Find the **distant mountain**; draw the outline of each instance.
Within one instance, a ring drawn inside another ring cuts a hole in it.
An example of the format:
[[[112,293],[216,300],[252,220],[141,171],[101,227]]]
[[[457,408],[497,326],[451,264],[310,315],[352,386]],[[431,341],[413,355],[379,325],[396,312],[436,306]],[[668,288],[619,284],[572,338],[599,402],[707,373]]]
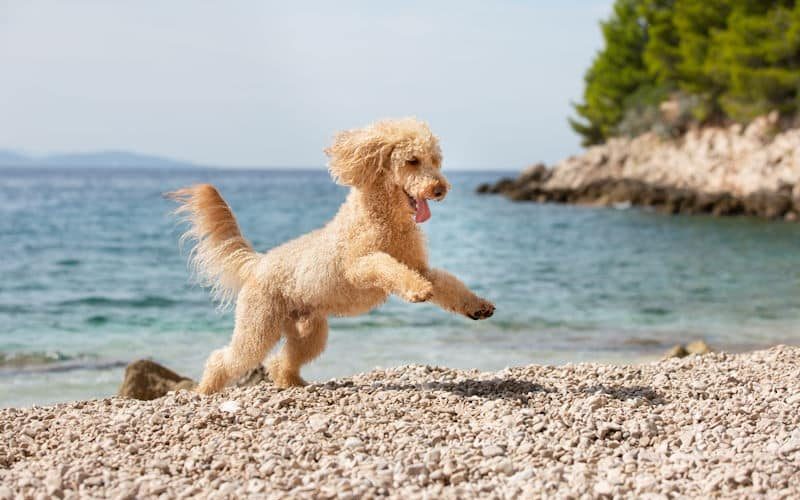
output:
[[[108,151],[51,155],[39,157],[33,157],[6,150],[0,150],[0,166],[11,167],[109,167],[132,168],[189,168],[197,166],[188,162],[180,161],[167,158],[121,151]]]
[[[31,159],[29,157],[15,153],[10,151],[0,150],[0,165],[4,166],[19,165],[24,165],[30,162]]]

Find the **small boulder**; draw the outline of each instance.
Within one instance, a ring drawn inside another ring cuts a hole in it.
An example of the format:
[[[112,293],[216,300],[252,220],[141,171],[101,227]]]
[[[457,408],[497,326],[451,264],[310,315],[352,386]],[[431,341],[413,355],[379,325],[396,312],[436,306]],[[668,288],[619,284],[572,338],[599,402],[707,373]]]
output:
[[[192,380],[181,376],[165,367],[150,360],[137,360],[127,365],[123,382],[118,392],[119,396],[127,398],[143,400],[152,400],[164,396],[170,391],[193,388],[195,384]]]
[[[700,340],[696,340],[686,344],[685,349],[689,355],[690,354],[701,355],[711,353],[712,351],[708,345],[704,341]]]
[[[191,391],[197,386],[196,382],[180,375],[165,367],[151,360],[137,360],[127,366],[123,382],[118,392],[118,396],[131,399],[150,400],[165,396],[168,392],[183,390]],[[246,387],[256,385],[270,380],[267,370],[262,364],[255,368],[231,384],[237,387]]]
[[[688,355],[688,353],[685,348],[682,344],[677,344],[667,351],[664,355],[664,359],[677,358],[682,358]]]
[[[676,358],[682,358],[691,355],[704,355],[713,352],[711,348],[702,340],[695,340],[684,345],[680,344],[676,345],[666,352],[663,359]]]

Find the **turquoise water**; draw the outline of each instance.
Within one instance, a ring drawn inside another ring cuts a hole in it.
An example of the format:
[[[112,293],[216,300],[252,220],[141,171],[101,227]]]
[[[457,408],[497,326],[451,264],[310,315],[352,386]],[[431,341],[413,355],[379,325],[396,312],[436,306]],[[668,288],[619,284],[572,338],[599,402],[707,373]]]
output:
[[[394,299],[367,316],[333,320],[328,350],[303,373],[313,380],[344,376],[379,366],[421,363],[492,370],[527,363],[551,364],[592,360],[627,362],[654,358],[673,343],[702,337],[714,347],[738,350],[800,340],[800,224],[776,223],[744,218],[668,217],[640,211],[512,203],[503,198],[473,195],[476,184],[497,179],[502,173],[448,173],[455,187],[445,202],[432,204],[433,219],[425,224],[432,264],[452,270],[479,293],[497,302],[496,316],[482,323],[456,317],[427,304],[407,304]],[[323,224],[343,200],[346,190],[332,183],[325,172],[197,170],[170,171],[95,169],[91,170],[0,170],[0,406],[17,406],[110,395],[116,391],[126,362],[143,356],[155,359],[186,375],[198,377],[206,354],[227,342],[232,323],[231,314],[218,312],[205,290],[189,284],[185,256],[178,252],[178,230],[160,193],[195,182],[214,182],[234,209],[245,234],[258,249],[265,249]]]

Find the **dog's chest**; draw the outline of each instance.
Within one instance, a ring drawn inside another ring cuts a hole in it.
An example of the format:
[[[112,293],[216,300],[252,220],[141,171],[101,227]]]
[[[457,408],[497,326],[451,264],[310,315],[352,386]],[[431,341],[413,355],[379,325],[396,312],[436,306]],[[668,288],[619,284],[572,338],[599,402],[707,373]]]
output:
[[[346,300],[339,300],[336,309],[336,314],[342,316],[357,316],[368,312],[384,303],[388,297],[388,294],[382,290],[377,288],[362,288],[360,289],[351,289],[349,294],[341,294],[338,298]]]
[[[407,232],[395,234],[383,241],[381,247],[377,250],[387,253],[403,264],[415,270],[421,270],[426,268],[427,258],[427,254],[422,235],[416,230]]]

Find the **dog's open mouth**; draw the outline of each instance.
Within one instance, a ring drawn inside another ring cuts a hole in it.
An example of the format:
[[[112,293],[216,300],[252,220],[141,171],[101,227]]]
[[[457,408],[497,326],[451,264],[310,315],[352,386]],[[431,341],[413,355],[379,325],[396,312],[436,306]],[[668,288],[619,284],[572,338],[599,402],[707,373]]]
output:
[[[431,213],[426,199],[422,197],[412,197],[409,193],[404,191],[407,197],[410,206],[414,213],[414,221],[421,224],[431,218]]]

